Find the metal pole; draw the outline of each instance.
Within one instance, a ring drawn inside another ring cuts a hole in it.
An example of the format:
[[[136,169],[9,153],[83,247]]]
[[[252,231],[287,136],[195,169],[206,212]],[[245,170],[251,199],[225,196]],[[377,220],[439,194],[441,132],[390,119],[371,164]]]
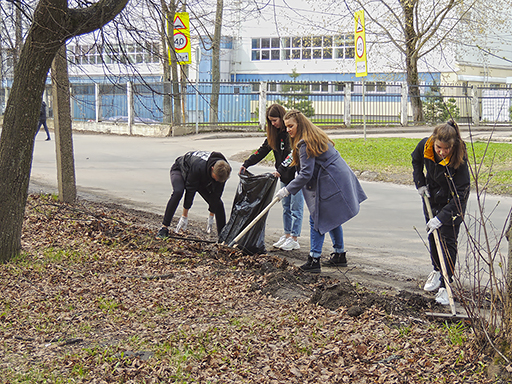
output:
[[[196,46],[196,53],[195,51],[196,61],[196,100],[195,98],[196,108],[195,107],[196,113],[195,112],[196,121],[195,123],[196,127],[196,134],[198,134],[198,126],[199,114],[198,116],[199,110],[198,106],[199,98],[198,86],[199,78],[199,72],[200,52],[200,48]]]
[[[366,117],[365,98],[365,85],[364,76],[362,79],[362,94],[363,112],[363,121],[364,137],[365,142],[366,140]]]

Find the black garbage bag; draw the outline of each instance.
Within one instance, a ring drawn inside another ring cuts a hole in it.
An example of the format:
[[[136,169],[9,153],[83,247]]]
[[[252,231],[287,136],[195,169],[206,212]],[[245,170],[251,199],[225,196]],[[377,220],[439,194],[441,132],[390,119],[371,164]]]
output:
[[[229,220],[219,235],[219,242],[228,244],[241,233],[252,220],[270,204],[273,199],[276,185],[278,180],[273,174],[269,173],[258,175],[254,175],[246,170],[244,173],[239,175],[240,181],[235,195],[230,218]],[[246,254],[265,253],[265,225],[268,212],[237,242],[237,247]]]

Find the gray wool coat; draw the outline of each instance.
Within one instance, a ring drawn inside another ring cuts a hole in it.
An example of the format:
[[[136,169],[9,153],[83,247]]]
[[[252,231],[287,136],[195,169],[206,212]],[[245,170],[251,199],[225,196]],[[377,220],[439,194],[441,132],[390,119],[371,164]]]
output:
[[[308,157],[306,151],[306,142],[302,141],[298,143],[300,158],[297,177],[285,187],[291,194],[295,194],[303,188],[306,195],[314,191],[314,207],[307,206],[314,221],[314,229],[324,234],[341,225],[358,214],[361,202],[368,199],[356,176],[334,147],[330,143],[327,151],[316,157]]]

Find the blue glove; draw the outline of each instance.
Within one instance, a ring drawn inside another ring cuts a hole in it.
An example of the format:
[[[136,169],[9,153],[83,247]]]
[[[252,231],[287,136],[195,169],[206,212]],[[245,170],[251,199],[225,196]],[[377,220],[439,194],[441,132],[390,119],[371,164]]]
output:
[[[442,225],[442,224],[437,217],[433,217],[435,218],[430,219],[427,224],[428,235],[429,235],[435,230],[441,227]]]

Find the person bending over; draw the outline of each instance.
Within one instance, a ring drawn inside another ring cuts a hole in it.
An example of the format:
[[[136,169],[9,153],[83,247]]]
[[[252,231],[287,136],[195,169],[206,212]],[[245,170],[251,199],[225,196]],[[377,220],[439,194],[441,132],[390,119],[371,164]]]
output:
[[[225,182],[229,179],[231,172],[231,167],[221,152],[191,151],[176,159],[170,170],[170,178],[173,191],[167,204],[161,228],[157,234],[157,238],[165,238],[169,236],[169,226],[184,193],[183,213],[179,220],[175,232],[186,229],[188,225],[188,212],[192,205],[196,191],[208,204],[209,213],[206,230],[208,234],[212,231],[215,217],[218,235],[226,223],[225,209],[221,198],[224,190]]]

